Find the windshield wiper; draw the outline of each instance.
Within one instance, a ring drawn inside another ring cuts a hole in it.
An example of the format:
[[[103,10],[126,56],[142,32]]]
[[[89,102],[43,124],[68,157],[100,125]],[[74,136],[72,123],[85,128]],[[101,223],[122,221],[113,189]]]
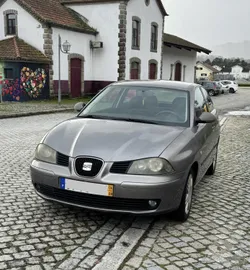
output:
[[[159,124],[158,122],[150,120],[142,119],[128,118],[122,118],[118,119],[121,120],[131,122],[145,123],[152,124]]]
[[[83,116],[79,115],[81,116],[77,116],[81,118],[85,118],[100,119],[112,119],[112,118],[107,116],[93,115],[81,115]]]
[[[143,119],[127,118],[122,118],[109,116],[97,115],[82,115],[84,116],[79,116],[77,117],[83,118],[100,119],[115,120],[120,121],[135,122],[142,123],[155,124],[159,124],[158,122],[150,120]]]

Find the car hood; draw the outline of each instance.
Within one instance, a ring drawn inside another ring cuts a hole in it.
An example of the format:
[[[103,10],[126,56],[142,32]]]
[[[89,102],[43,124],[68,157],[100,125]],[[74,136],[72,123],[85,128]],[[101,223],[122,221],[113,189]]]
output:
[[[184,128],[180,127],[161,126],[159,125],[139,123],[123,121],[75,118],[62,122],[51,130],[44,139],[43,142],[62,154],[74,157],[81,155],[101,158],[105,161],[120,161],[140,159],[142,158],[159,156],[168,145],[183,132]]]

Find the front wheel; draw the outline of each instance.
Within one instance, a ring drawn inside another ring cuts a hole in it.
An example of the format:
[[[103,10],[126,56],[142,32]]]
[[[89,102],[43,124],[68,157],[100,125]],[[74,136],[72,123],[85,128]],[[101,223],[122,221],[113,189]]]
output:
[[[179,208],[175,211],[174,215],[176,220],[183,222],[185,222],[188,218],[191,210],[193,193],[194,185],[194,172],[191,170],[188,176],[184,191],[183,193],[181,202]]]
[[[216,151],[216,153],[214,157],[213,158],[212,164],[211,164],[206,173],[206,175],[214,175],[214,174],[216,170],[217,162],[218,148],[217,146]]]
[[[208,96],[215,96],[215,91],[213,90],[209,90],[208,94],[210,95]]]
[[[229,91],[229,93],[235,93],[235,90],[232,88],[230,88]]]

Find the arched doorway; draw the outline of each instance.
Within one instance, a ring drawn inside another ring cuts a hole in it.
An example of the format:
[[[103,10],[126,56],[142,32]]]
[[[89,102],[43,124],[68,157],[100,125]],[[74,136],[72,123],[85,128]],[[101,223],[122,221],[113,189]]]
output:
[[[176,81],[181,81],[182,69],[182,64],[178,62],[178,63],[175,64],[175,78],[174,76],[175,80]]]
[[[134,80],[139,79],[139,63],[134,61],[134,62],[131,63],[131,79]]]
[[[78,58],[71,58],[70,61],[70,83],[71,95],[73,98],[77,97],[81,97],[82,78],[82,60]]]
[[[149,68],[149,79],[151,80],[155,80],[157,77],[157,65],[154,63],[150,63]]]

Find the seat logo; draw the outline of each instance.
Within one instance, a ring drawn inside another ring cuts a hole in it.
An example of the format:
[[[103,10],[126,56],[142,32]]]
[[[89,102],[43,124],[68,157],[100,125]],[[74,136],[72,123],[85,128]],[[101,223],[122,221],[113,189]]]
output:
[[[82,168],[83,171],[91,171],[92,170],[92,166],[93,164],[89,162],[84,162]]]

